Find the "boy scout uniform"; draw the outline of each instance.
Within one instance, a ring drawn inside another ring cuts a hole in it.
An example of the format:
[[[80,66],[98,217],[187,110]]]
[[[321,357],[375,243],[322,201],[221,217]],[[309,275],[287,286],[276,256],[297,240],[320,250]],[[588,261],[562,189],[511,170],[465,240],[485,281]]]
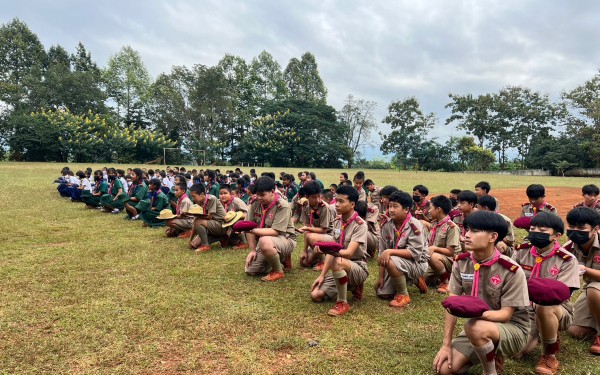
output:
[[[382,211],[381,200],[381,196],[380,192],[381,188],[376,186],[375,186],[374,190],[369,192],[370,203],[371,203],[375,204],[378,208],[381,213]]]
[[[388,249],[406,249],[410,251],[413,259],[409,260],[398,256],[391,256],[389,260],[394,263],[395,267],[405,275],[407,281],[417,282],[418,278],[424,275],[427,269],[429,257],[426,238],[423,229],[422,223],[414,217],[411,217],[400,234],[400,239],[396,234],[395,222],[392,220],[388,221],[381,229],[381,234],[379,244],[379,253],[380,255]],[[392,296],[396,294],[396,286],[385,269],[384,285],[376,291],[378,296]]]
[[[226,236],[227,232],[227,228],[222,228],[223,221],[226,214],[225,210],[219,199],[215,196],[210,194],[206,194],[204,205],[203,203],[204,214],[212,214],[213,216],[211,220],[207,220],[207,228],[208,234],[213,236],[218,237]]]
[[[357,216],[356,219],[349,223],[344,232],[343,248],[346,250],[351,242],[356,242],[360,245],[351,258],[350,257],[351,265],[350,272],[347,273],[348,281],[348,290],[353,291],[357,285],[364,284],[369,274],[367,263],[367,234],[368,230],[366,222]],[[320,290],[324,292],[329,299],[336,300],[338,294],[335,281],[330,271],[325,278]],[[341,216],[337,216],[333,224],[333,230],[332,235],[323,235],[323,241],[328,242],[339,242],[342,234],[342,220]]]
[[[189,231],[193,226],[194,216],[189,216],[191,217],[187,217],[172,219],[173,227],[176,231],[184,232]],[[190,208],[192,204],[191,200],[185,194],[182,199],[178,202],[175,214],[178,215],[186,215]]]
[[[507,243],[507,247],[503,254],[510,258],[513,258],[514,250],[515,236],[514,234],[515,228],[510,218],[505,215],[498,213],[507,223],[508,227],[508,231],[506,236],[504,237],[503,241],[508,241],[511,243],[510,247]]]
[[[563,248],[559,248],[552,256],[548,257],[552,252],[552,249],[544,253],[532,255],[532,244],[523,244],[514,254],[513,259],[520,265],[524,272],[527,279],[531,278],[532,271],[537,262],[536,261],[537,257],[541,258],[539,278],[548,278],[557,280],[562,282],[572,290],[580,288],[579,266],[573,254]],[[573,320],[573,304],[568,300],[560,305],[563,311],[562,317],[559,323],[559,331],[565,331]],[[538,336],[534,307],[530,306],[528,310],[531,323],[531,330],[530,335],[534,337]]]
[[[527,283],[524,272],[515,261],[501,254],[498,261],[490,266],[480,266],[479,271],[479,284],[478,297],[485,301],[492,310],[498,310],[505,306],[515,307],[514,313],[507,323],[496,323],[500,336],[497,352],[507,357],[516,354],[526,345],[530,328],[530,321],[527,310],[530,303],[528,294]],[[456,256],[448,289],[453,295],[471,295],[474,279],[475,269],[470,253],[464,253]],[[457,337],[452,340],[452,347],[470,359],[473,364],[480,362],[464,330]],[[480,264],[490,261],[492,257],[479,262]]]
[[[426,199],[422,202],[416,203],[416,201],[413,208],[411,211],[412,214],[416,219],[421,220],[431,221],[431,218],[429,214],[430,202],[430,201]],[[424,213],[418,215],[414,214],[416,210],[420,210]]]
[[[381,234],[381,230],[379,223],[379,206],[374,203],[368,203],[368,208],[366,218],[368,228],[367,241],[367,251],[370,257],[373,257],[375,253],[379,246],[379,238]]]
[[[307,204],[301,207],[300,222],[306,226],[311,226],[317,228],[321,228],[326,229],[326,234],[331,234],[333,227],[333,222],[336,216],[332,216],[332,211],[328,208],[326,203],[320,200],[316,209]],[[312,226],[311,223],[311,215],[312,217]]]
[[[446,248],[454,246],[454,254],[451,256],[444,256],[440,259],[444,265],[445,272],[451,273],[455,256],[456,256],[462,253],[462,249],[460,245],[460,235],[461,235],[459,227],[451,220],[450,220],[436,228],[437,222],[432,222],[432,231],[429,236],[434,235],[433,241],[430,240],[427,244],[432,243],[431,246]],[[430,268],[428,268],[424,276],[427,281],[438,274]],[[435,227],[435,233],[432,232]]]
[[[357,190],[359,194],[359,199],[357,200],[362,201],[360,200],[367,202],[367,195],[364,188],[359,188],[361,189],[357,189]]]
[[[584,201],[581,202],[573,206],[573,208],[581,207],[585,207],[593,209],[597,212],[600,213],[600,200],[596,200],[592,206],[587,206]]]
[[[534,207],[531,203],[527,202],[522,204],[522,206],[521,217],[525,216],[528,217],[532,217],[539,212],[545,212],[553,214],[558,215],[557,209],[553,206],[545,202],[539,207]]]
[[[265,214],[264,228],[270,228],[275,230],[280,234],[276,237],[271,237],[275,247],[279,254],[282,263],[287,257],[291,255],[296,246],[296,235],[294,226],[292,220],[290,207],[286,198],[276,195],[274,199],[277,199],[277,203],[272,206]],[[256,257],[250,266],[245,268],[245,272],[254,274],[267,273],[270,271],[270,265],[266,260],[259,246],[257,238],[256,253]],[[257,200],[250,205],[247,216],[247,220],[255,222],[260,225],[263,215],[263,208],[260,202]]]
[[[600,282],[591,280],[587,274],[584,274],[582,292],[575,303],[574,310],[574,318],[572,324],[579,326],[592,328],[596,330],[596,332],[600,332],[600,322],[596,322],[588,307],[587,296],[587,288],[593,288],[600,291]],[[568,250],[572,252],[577,259],[578,263],[585,265],[585,267],[600,271],[600,244],[599,237],[597,234],[588,253],[584,253],[580,246],[570,241],[567,242],[564,247]]]
[[[223,206],[226,213],[231,211],[238,212],[242,212],[247,213],[248,211],[248,205],[241,199],[237,197],[233,197],[233,199],[229,202],[225,204],[221,202]]]

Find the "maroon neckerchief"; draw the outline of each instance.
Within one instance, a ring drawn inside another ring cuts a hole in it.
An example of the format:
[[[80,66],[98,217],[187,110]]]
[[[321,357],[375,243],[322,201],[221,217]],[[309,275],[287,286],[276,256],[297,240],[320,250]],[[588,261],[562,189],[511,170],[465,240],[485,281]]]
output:
[[[180,206],[182,201],[187,198],[187,194],[184,193],[184,195],[181,195],[183,196],[179,198],[176,207],[176,215],[180,215]]]
[[[436,231],[437,233],[438,228],[447,223],[450,221],[450,217],[448,216],[446,216],[442,221],[438,223],[434,226],[433,227],[431,231],[431,234],[429,242],[429,246],[433,246],[433,245],[435,241]]]
[[[542,256],[538,253],[538,249],[535,247],[533,245],[529,253],[536,258],[536,262],[531,272],[530,279],[534,278],[538,278],[540,274],[542,262],[547,259],[555,255],[555,254],[560,248],[560,244],[555,241],[553,248],[548,255]]]
[[[206,212],[208,203],[211,196],[210,194],[206,194],[205,197],[205,199],[203,203],[203,210],[204,214],[208,214]]]
[[[129,189],[128,194],[131,198],[132,194],[136,194],[135,193],[139,187],[141,187],[143,183],[143,181],[136,184],[132,184],[132,185]]]
[[[265,225],[266,215],[271,209],[271,208],[275,206],[280,198],[280,194],[275,193],[275,196],[273,200],[266,208],[261,204],[262,215],[261,219],[260,228],[264,228]]]
[[[233,197],[225,204],[225,208],[224,206],[226,212],[229,212],[229,207],[234,200],[235,198],[235,196],[231,196]]]
[[[354,221],[358,218],[358,213],[355,211],[353,215],[346,221],[343,220],[343,218],[340,218],[342,223],[340,237],[339,242],[343,247],[343,243],[345,239],[345,229]]]
[[[483,263],[479,263],[475,258],[473,254],[470,255],[474,266],[474,278],[472,291],[470,296],[474,296],[478,297],[479,285],[479,270],[481,266],[486,267],[490,267],[497,262],[500,257],[501,253],[495,248],[493,257],[488,261]]]
[[[318,213],[318,207],[319,209],[320,200],[319,203],[317,205],[317,209],[313,209],[313,208],[309,206],[310,211],[309,220],[309,227],[313,227],[313,224],[314,214]]]
[[[538,214],[542,208],[543,209],[547,204],[546,200],[545,202],[544,200],[543,203],[541,205],[537,206],[533,206],[533,210],[534,216]]]
[[[395,222],[393,227],[395,234],[396,238],[397,236],[397,241],[395,247],[395,249],[398,249],[399,247],[400,242],[401,238],[401,234],[407,224],[412,217],[411,213],[409,212],[406,217],[402,224],[400,229],[398,230],[395,225]]]
[[[95,181],[96,185],[95,183],[94,193],[98,193],[102,182],[103,182],[103,179],[102,179]]]

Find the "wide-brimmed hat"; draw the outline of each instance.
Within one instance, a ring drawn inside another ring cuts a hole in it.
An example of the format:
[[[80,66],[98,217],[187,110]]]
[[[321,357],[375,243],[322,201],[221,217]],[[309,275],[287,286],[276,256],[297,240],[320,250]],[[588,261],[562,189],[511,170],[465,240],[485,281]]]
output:
[[[299,205],[305,205],[308,201],[309,200],[305,197],[303,197],[299,199],[298,202]]]
[[[161,209],[159,216],[156,218],[159,220],[166,220],[174,218],[176,215],[169,209],[163,209],[162,211]]]
[[[228,227],[235,224],[237,222],[244,216],[244,213],[240,211],[229,211],[225,216],[222,225],[223,228]]]
[[[204,214],[204,210],[202,206],[196,204],[192,204],[194,205],[191,205],[189,210],[188,211],[189,214],[196,215],[202,215]]]

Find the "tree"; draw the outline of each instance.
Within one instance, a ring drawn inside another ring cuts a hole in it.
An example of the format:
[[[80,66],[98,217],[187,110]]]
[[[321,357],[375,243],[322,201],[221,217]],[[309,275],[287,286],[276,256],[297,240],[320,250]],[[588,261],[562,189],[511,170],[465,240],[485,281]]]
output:
[[[465,130],[467,134],[472,135],[477,139],[479,147],[483,147],[493,125],[491,122],[492,118],[492,111],[493,95],[487,94],[474,97],[470,94],[462,96],[455,94],[448,95],[453,101],[445,106],[445,108],[451,108],[452,114],[446,121],[446,125],[456,122],[458,122],[457,129]]]
[[[370,134],[377,126],[374,117],[374,110],[376,106],[376,102],[360,99],[356,99],[350,94],[346,99],[344,105],[338,114],[338,120],[344,124],[347,131],[344,135],[344,141],[350,148],[351,152],[351,156],[348,160],[348,168],[352,168],[354,158],[356,157],[360,147],[365,146]]]
[[[390,134],[385,135],[380,132],[383,142],[380,149],[385,154],[394,153],[398,155],[398,161],[407,169],[409,159],[420,145],[420,140],[427,131],[434,127],[437,120],[433,113],[425,114],[421,110],[419,102],[416,98],[412,97],[401,101],[392,102],[388,107],[388,115],[384,118],[383,123],[389,124],[392,130]]]
[[[295,58],[291,58],[284,72],[284,77],[290,93],[290,98],[298,100],[311,101],[322,103],[326,103],[327,90],[319,74],[315,56],[311,52],[307,52],[299,59]]]
[[[253,91],[256,96],[256,100],[259,107],[269,102],[282,100],[287,97],[289,92],[280,64],[273,58],[271,54],[266,51],[262,51],[257,57],[253,58],[250,67],[251,78],[254,85]]]

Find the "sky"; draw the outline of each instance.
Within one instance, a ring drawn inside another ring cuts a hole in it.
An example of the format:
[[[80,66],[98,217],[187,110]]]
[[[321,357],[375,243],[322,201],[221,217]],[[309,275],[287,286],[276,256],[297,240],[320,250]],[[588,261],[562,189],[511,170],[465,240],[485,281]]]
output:
[[[248,62],[264,50],[272,54],[284,69],[290,59],[310,50],[316,57],[320,74],[328,90],[327,103],[340,110],[347,95],[376,102],[375,118],[382,133],[391,131],[381,120],[386,116],[388,103],[414,96],[419,100],[424,111],[435,113],[440,121],[431,134],[443,143],[452,135],[462,134],[453,126],[443,125],[450,112],[444,108],[449,101],[448,94],[481,94],[495,92],[506,86],[525,86],[558,100],[562,92],[571,90],[595,75],[600,67],[600,51],[596,44],[600,37],[600,2],[578,0],[562,1],[491,0],[353,1],[308,0],[302,1],[254,1],[250,0],[188,1],[125,1],[106,1],[60,0],[50,1],[7,0],[0,9],[0,24],[17,17],[25,22],[47,48],[58,43],[73,53],[78,42],[83,43],[101,68],[111,56],[127,44],[138,51],[152,76],[169,71],[173,65],[214,65],[227,53],[240,56]],[[375,147],[366,147],[363,151],[368,158],[382,157],[377,146],[382,141],[375,131],[370,138]]]

